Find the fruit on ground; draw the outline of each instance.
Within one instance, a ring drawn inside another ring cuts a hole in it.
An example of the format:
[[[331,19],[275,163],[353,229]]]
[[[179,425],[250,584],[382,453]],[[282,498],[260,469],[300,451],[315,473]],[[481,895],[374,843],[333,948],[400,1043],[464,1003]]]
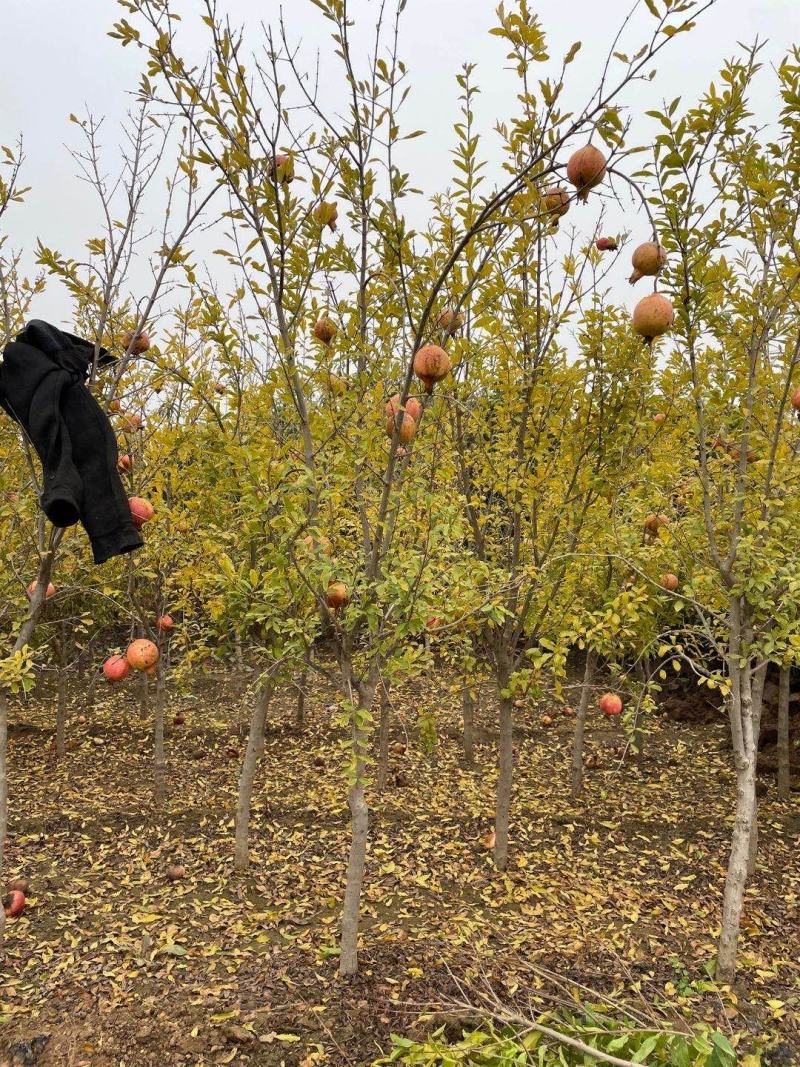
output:
[[[401,420],[398,432],[399,439],[402,444],[407,444],[414,438],[416,431],[416,423],[409,413],[404,413]],[[396,419],[391,415],[386,421],[386,430],[387,436],[392,437],[395,431]]]
[[[576,188],[578,199],[584,202],[588,199],[589,191],[602,182],[606,174],[606,160],[602,152],[590,143],[572,154],[567,165],[567,177],[570,183]]]
[[[660,576],[659,582],[662,588],[670,592],[675,592],[679,586],[679,579],[674,573],[666,572]]]
[[[322,316],[315,324],[313,331],[315,338],[326,345],[330,345],[336,334],[337,328],[334,322],[326,316]]]
[[[396,755],[403,755],[406,753],[407,749],[405,744],[401,742],[394,742],[390,747],[391,752]]]
[[[29,879],[26,877],[18,877],[9,881],[7,888],[9,892],[17,891],[27,895],[29,891],[30,883]]]
[[[123,421],[124,429],[129,432],[135,432],[141,430],[143,424],[142,419],[138,414],[132,413],[134,414],[126,414]]]
[[[186,876],[186,870],[184,866],[180,865],[171,865],[167,867],[165,874],[168,880],[172,881],[183,880]]]
[[[165,614],[158,617],[156,624],[156,628],[159,633],[168,633],[175,627],[174,619],[169,614]]]
[[[17,917],[23,912],[26,902],[26,898],[24,893],[18,890],[14,890],[8,894],[3,899],[3,906],[6,917],[11,918]]]
[[[186,719],[184,714],[179,712],[174,715],[173,720],[173,726],[181,726],[185,725]]]
[[[333,611],[338,611],[348,603],[349,599],[348,590],[346,584],[340,581],[332,581],[327,588],[326,597],[328,605]]]
[[[633,312],[633,330],[649,342],[665,333],[672,327],[674,320],[674,309],[669,299],[658,293],[653,293],[638,302]]]
[[[553,718],[549,715],[546,714],[541,717],[541,721],[542,725],[547,726],[551,726],[554,722]]]
[[[543,191],[541,195],[541,205],[543,210],[550,218],[555,227],[559,219],[565,215],[568,211],[570,206],[570,193],[562,186],[548,186]]]
[[[132,468],[132,457],[128,454],[124,454],[119,456],[117,465],[119,470],[122,472],[126,472]]]
[[[575,713],[573,707],[566,705],[562,707],[562,714],[568,717],[572,717]]]
[[[496,841],[496,832],[494,828],[492,828],[481,837],[481,845],[488,850],[494,849]]]
[[[595,245],[599,251],[616,251],[618,247],[616,238],[602,237],[596,240]]]
[[[620,715],[623,707],[623,703],[621,699],[618,695],[611,693],[606,693],[598,700],[598,706],[602,713],[608,717],[612,717]]]
[[[448,306],[439,315],[437,321],[437,326],[448,335],[452,335],[462,328],[465,322],[465,318],[464,313]]]
[[[799,388],[793,392],[791,396],[791,401],[792,407],[796,410],[800,410],[800,388]]]
[[[146,330],[142,330],[134,335],[132,332],[127,332],[123,335],[122,344],[124,349],[138,355],[148,351],[151,344],[149,336]]]
[[[421,401],[415,397],[408,397],[404,407],[405,412],[418,422],[422,414],[423,409]],[[399,394],[394,394],[385,407],[385,412],[387,419],[394,417],[401,408],[401,399]]]
[[[432,392],[434,384],[445,378],[451,369],[451,362],[445,350],[434,344],[427,344],[420,348],[414,356],[413,368],[415,373],[425,386],[428,393]]]
[[[666,413],[660,412],[653,416],[653,421],[656,425],[660,425],[664,423],[666,419]]]
[[[288,154],[279,154],[267,163],[267,173],[270,178],[274,177],[276,181],[282,184],[289,184],[294,178],[294,160],[292,156]]]
[[[129,505],[134,525],[139,529],[143,525],[154,517],[155,512],[153,507],[146,499],[136,496],[129,497]]]
[[[145,671],[153,667],[158,662],[160,655],[158,648],[153,642],[147,639],[136,639],[128,645],[125,656],[131,667],[136,670]]]
[[[645,520],[644,526],[645,530],[648,534],[655,535],[660,528],[669,524],[669,518],[663,514],[650,514]]]
[[[131,665],[126,657],[121,655],[115,655],[106,659],[103,664],[102,668],[104,676],[111,684],[125,679],[129,674],[131,669]]]
[[[632,264],[634,268],[633,272],[629,279],[630,284],[634,284],[641,278],[645,276],[656,276],[666,263],[666,252],[661,246],[654,242],[645,242],[637,247],[632,254]]]
[[[45,600],[49,599],[55,595],[56,590],[53,583],[48,583],[45,593]],[[37,581],[35,578],[27,588],[27,593],[30,599],[32,598],[37,587]]]

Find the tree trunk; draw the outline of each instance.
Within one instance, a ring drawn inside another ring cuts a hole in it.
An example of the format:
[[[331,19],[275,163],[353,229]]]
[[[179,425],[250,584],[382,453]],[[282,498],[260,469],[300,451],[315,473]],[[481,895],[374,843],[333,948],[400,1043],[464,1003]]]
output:
[[[5,886],[5,850],[7,827],[8,801],[7,748],[8,708],[7,696],[4,691],[0,689],[0,886]],[[5,912],[0,906],[0,958],[4,957]]]
[[[140,679],[140,691],[139,714],[140,720],[144,721],[149,718],[150,704],[149,677],[145,672],[141,672]]]
[[[388,690],[385,684],[381,688],[381,695],[377,775],[377,787],[380,794],[385,790],[388,773],[389,753],[390,718],[390,703]]]
[[[237,629],[234,635],[235,651],[235,661],[238,670],[244,670],[244,665],[243,650],[241,636]]]
[[[597,657],[596,652],[589,648],[586,653],[584,673],[578,709],[577,709],[573,743],[571,782],[571,794],[573,799],[577,799],[582,791],[585,725],[587,716]]]
[[[164,680],[162,663],[160,659],[157,667],[154,717],[154,798],[158,804],[162,804],[166,794],[166,774],[164,736]]]
[[[58,758],[62,758],[65,754],[66,748],[67,693],[67,630],[66,623],[62,622],[60,636],[58,640],[57,706],[56,735],[56,750]]]
[[[305,728],[305,711],[306,689],[308,677],[308,662],[307,659],[300,677],[295,718],[295,725],[298,733],[303,733]]]
[[[777,732],[778,788],[778,795],[783,800],[789,800],[791,787],[789,711],[790,683],[790,667],[782,667],[780,673]]]
[[[747,884],[751,833],[755,815],[755,766],[749,763],[737,771],[736,780],[737,793],[735,822],[724,893],[722,924],[718,950],[716,975],[718,980],[731,983],[735,976],[738,941],[745,888]]]
[[[268,680],[261,688],[257,696],[250,722],[249,735],[239,779],[237,806],[235,820],[235,851],[234,866],[237,871],[245,871],[249,864],[249,833],[253,785],[258,764],[264,745],[265,724],[273,692],[273,684]]]
[[[499,712],[499,737],[498,750],[499,772],[497,787],[495,818],[495,843],[494,856],[496,868],[501,871],[506,869],[508,857],[509,822],[513,783],[513,702],[511,697],[501,697]],[[506,689],[508,682],[508,678],[499,678],[499,689]]]
[[[463,740],[464,758],[469,765],[473,765],[475,760],[474,747],[474,717],[476,701],[471,690],[466,686],[463,691],[462,702],[463,730]]]
[[[97,684],[101,676],[102,672],[93,668],[90,674],[89,683],[87,688],[85,708],[87,712],[93,711],[94,707],[96,690]]]
[[[371,678],[359,688],[358,707],[354,713],[352,734],[353,768],[353,780],[347,797],[351,814],[351,843],[348,861],[341,927],[339,975],[346,976],[356,974],[358,970],[358,932],[360,913],[360,900],[364,878],[369,819],[369,810],[364,786],[365,760],[367,749],[367,724],[360,712],[369,712],[373,704],[378,678]]]

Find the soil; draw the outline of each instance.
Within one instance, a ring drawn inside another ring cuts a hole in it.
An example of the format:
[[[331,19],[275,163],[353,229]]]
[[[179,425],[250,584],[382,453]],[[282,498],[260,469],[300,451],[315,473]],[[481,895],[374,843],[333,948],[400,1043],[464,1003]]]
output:
[[[782,1042],[798,1056],[800,977],[800,802],[779,803],[770,777],[762,786],[759,866],[746,898],[739,985],[734,993],[710,984],[735,789],[722,712],[679,724],[660,714],[649,725],[642,758],[627,751],[623,725],[591,717],[585,795],[575,804],[568,791],[572,720],[545,702],[518,711],[511,861],[507,873],[496,872],[482,840],[491,824],[496,779],[492,691],[481,693],[475,767],[463,763],[457,701],[444,683],[418,681],[393,695],[392,740],[405,743],[405,753],[392,753],[390,783],[382,799],[371,789],[371,829],[361,935],[361,973],[354,980],[337,978],[337,926],[349,838],[343,739],[332,690],[319,686],[307,695],[305,731],[293,727],[295,696],[290,690],[275,699],[255,798],[250,871],[233,872],[233,813],[248,712],[246,677],[200,675],[195,692],[171,696],[167,722],[180,710],[187,724],[168,728],[169,796],[162,808],[151,799],[151,726],[138,718],[137,686],[100,689],[94,709],[73,692],[69,733],[72,749],[59,761],[51,751],[56,706],[45,688],[12,709],[9,746],[11,792],[7,874],[32,879],[24,916],[8,921],[1,1018],[5,1062],[50,1067],[236,1064],[369,1064],[388,1049],[391,1033],[419,1033],[419,1012],[448,1005],[457,980],[477,990],[486,982],[505,1001],[548,1007],[548,982],[541,968],[672,1020],[707,1020],[749,1044]],[[438,742],[428,751],[417,727],[435,712]],[[166,867],[184,864],[187,878],[169,882]]]

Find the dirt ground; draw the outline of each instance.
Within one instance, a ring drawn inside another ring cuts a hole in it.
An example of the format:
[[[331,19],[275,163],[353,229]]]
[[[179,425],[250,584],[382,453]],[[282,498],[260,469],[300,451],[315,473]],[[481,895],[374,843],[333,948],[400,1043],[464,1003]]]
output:
[[[151,728],[139,720],[134,686],[103,690],[90,711],[76,694],[71,703],[70,750],[62,761],[53,754],[54,703],[44,690],[12,709],[10,735],[10,817],[7,873],[31,878],[31,894],[24,916],[9,921],[0,1020],[7,1063],[65,1067],[148,1067],[155,1064],[368,1064],[387,1048],[391,1032],[412,1032],[419,1011],[446,998],[455,977],[476,983],[486,980],[507,1000],[538,998],[542,980],[528,969],[532,963],[675,1018],[706,1019],[747,1041],[780,1040],[800,1049],[800,794],[789,805],[778,803],[772,778],[762,785],[759,870],[748,892],[743,928],[741,982],[736,992],[719,990],[707,980],[718,922],[734,793],[724,719],[697,725],[654,719],[641,762],[618,758],[620,731],[593,717],[586,795],[576,804],[568,796],[571,721],[544,704],[519,712],[512,858],[507,873],[496,873],[482,839],[491,825],[496,776],[490,700],[479,716],[478,765],[466,767],[459,748],[457,709],[442,688],[419,682],[394,695],[393,751],[391,783],[383,799],[374,795],[363,913],[361,975],[347,981],[336,978],[337,925],[349,839],[341,729],[335,725],[334,694],[321,688],[309,694],[305,733],[293,728],[294,695],[275,702],[256,794],[250,872],[240,877],[232,869],[232,819],[247,707],[239,685],[207,676],[195,692],[170,698],[170,715],[183,710],[187,724],[168,728],[169,798],[161,811],[151,801]],[[417,717],[436,708],[439,743],[429,754],[418,741]],[[186,865],[186,879],[171,883],[164,874],[170,862]]]

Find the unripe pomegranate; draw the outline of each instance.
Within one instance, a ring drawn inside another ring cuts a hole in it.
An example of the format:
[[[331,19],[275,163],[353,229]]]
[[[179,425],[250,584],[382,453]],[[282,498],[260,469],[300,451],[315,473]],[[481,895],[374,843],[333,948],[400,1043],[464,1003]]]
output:
[[[630,284],[634,284],[641,278],[645,276],[656,276],[666,263],[667,258],[665,250],[655,242],[645,242],[637,247],[632,254],[633,273],[629,279]]]
[[[602,713],[608,717],[612,717],[620,715],[623,707],[623,703],[621,699],[618,695],[610,693],[606,693],[598,700],[598,706]]]
[[[132,468],[132,457],[128,454],[124,454],[119,456],[117,465],[120,472],[126,472]]]
[[[280,184],[289,184],[294,178],[294,158],[289,154],[279,154],[267,163],[267,173],[268,177],[273,178]]]
[[[29,891],[30,883],[28,877],[18,877],[10,880],[7,887],[9,892],[17,891],[27,895]]]
[[[438,316],[437,323],[438,327],[449,336],[455,333],[464,326],[465,318],[464,313],[447,306]]]
[[[451,362],[445,350],[434,344],[427,344],[418,350],[414,357],[413,369],[418,378],[423,382],[428,393],[432,392],[434,384],[447,376],[451,368]]]
[[[638,302],[633,312],[633,328],[635,332],[646,339],[650,343],[655,338],[667,332],[673,324],[674,318],[674,310],[670,300],[655,291]]]
[[[554,226],[558,225],[558,220],[568,212],[571,202],[570,193],[562,186],[548,186],[543,191],[540,198],[543,211],[549,216]]]
[[[349,596],[346,584],[340,581],[331,581],[327,589],[326,596],[328,605],[333,611],[337,612],[349,602]]]
[[[48,583],[45,593],[45,600],[47,600],[54,596],[56,591],[55,587],[52,583]],[[29,598],[32,598],[37,587],[38,582],[34,578],[27,588],[27,593]]]
[[[156,623],[156,629],[160,634],[169,633],[174,627],[174,619],[168,614],[164,614],[159,616]]]
[[[126,651],[125,656],[131,667],[136,670],[145,671],[151,668],[158,662],[160,655],[158,648],[153,642],[147,639],[137,639],[130,643]]]
[[[142,354],[149,349],[151,344],[149,336],[146,330],[141,330],[135,335],[131,332],[126,332],[123,336],[122,341],[122,345],[125,351],[129,351],[134,354]]]
[[[679,579],[674,573],[666,572],[660,576],[659,583],[664,590],[671,592],[675,592],[679,586]]]
[[[6,917],[11,918],[17,917],[23,912],[26,902],[26,898],[24,893],[15,889],[3,898],[3,906]]]
[[[615,238],[603,237],[597,239],[595,243],[596,248],[600,251],[616,251],[618,247],[617,241]]]
[[[103,673],[108,682],[113,683],[123,680],[129,675],[131,669],[131,665],[125,656],[119,655],[114,655],[105,660],[102,667]]]
[[[793,392],[791,396],[791,401],[792,407],[796,410],[800,410],[800,388],[799,388]]]
[[[653,416],[653,421],[656,425],[660,425],[664,423],[666,419],[666,413],[660,412]]]
[[[146,499],[136,496],[129,497],[129,505],[133,522],[137,529],[140,529],[144,524],[152,519],[155,513],[152,505]]]
[[[660,528],[669,524],[669,518],[663,514],[650,514],[645,520],[644,526],[645,530],[648,534],[655,535]]]
[[[126,432],[136,432],[142,429],[143,422],[141,416],[135,413],[125,414],[123,421],[123,427]]]
[[[416,422],[408,413],[404,413],[401,420],[398,433],[399,439],[402,444],[407,444],[414,438],[416,431]],[[386,430],[387,436],[392,437],[394,433],[396,422],[395,417],[391,416],[386,421]]]
[[[406,401],[404,411],[416,422],[418,422],[422,414],[423,409],[421,401],[415,397],[408,397]],[[385,407],[385,413],[387,418],[393,418],[401,408],[401,399],[399,394],[395,394],[387,403]]]
[[[606,174],[606,160],[601,151],[591,144],[588,144],[571,155],[567,165],[567,177],[569,181],[577,190],[577,198],[584,202],[588,199],[589,191],[602,182]]]
[[[315,338],[326,345],[330,345],[336,334],[337,328],[334,322],[326,316],[322,316],[315,324],[313,331]]]

